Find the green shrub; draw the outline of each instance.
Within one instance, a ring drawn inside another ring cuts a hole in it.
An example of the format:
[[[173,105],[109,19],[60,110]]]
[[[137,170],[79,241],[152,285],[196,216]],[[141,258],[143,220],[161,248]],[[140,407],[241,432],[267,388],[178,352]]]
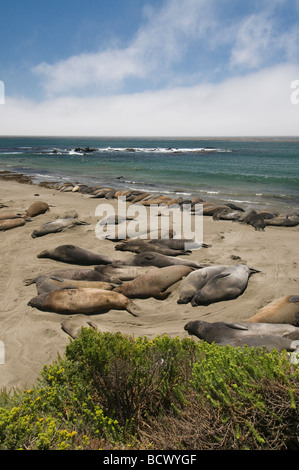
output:
[[[0,449],[92,449],[105,448],[200,449],[287,449],[290,443],[298,444],[298,366],[291,364],[287,354],[246,347],[242,348],[222,347],[189,338],[181,340],[164,336],[149,340],[145,338],[134,339],[121,334],[102,333],[89,329],[83,329],[79,338],[70,342],[63,357],[59,357],[53,364],[44,366],[39,379],[32,390],[22,390],[12,394],[0,393]]]

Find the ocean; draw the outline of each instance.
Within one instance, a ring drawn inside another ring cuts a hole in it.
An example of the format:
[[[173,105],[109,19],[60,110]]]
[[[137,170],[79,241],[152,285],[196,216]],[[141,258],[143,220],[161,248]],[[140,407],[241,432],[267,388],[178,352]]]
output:
[[[239,205],[245,209],[250,207],[292,212],[299,211],[299,139],[286,138],[268,139],[257,138],[213,139],[133,138],[47,137],[0,137],[0,171],[9,171],[30,176],[34,182],[53,181],[79,183],[109,187],[140,190],[153,193],[181,196],[186,199],[198,196],[207,201],[231,202]]]

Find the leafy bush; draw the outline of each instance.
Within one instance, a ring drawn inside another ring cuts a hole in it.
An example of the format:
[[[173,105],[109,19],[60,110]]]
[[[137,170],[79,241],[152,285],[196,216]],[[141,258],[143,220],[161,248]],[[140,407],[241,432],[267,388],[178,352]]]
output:
[[[79,338],[70,342],[64,356],[49,366],[44,366],[39,379],[32,390],[23,390],[10,395],[3,392],[0,396],[0,449],[96,449],[100,448],[205,449],[282,449],[298,444],[298,366],[291,364],[287,353],[267,352],[262,349],[221,347],[188,338],[181,340],[164,336],[149,340],[145,338],[134,339],[120,334],[100,333],[90,329],[83,329]]]

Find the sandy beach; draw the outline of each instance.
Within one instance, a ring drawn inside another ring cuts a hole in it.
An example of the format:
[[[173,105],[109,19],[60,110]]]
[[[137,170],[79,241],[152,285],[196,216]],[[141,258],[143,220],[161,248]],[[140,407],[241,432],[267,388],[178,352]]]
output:
[[[1,322],[0,339],[5,347],[5,363],[0,365],[0,388],[10,389],[33,386],[44,364],[49,364],[62,354],[71,339],[62,329],[60,323],[67,315],[40,311],[27,305],[36,294],[35,283],[27,286],[23,280],[58,269],[67,269],[69,265],[54,260],[36,258],[41,251],[66,244],[72,244],[92,251],[106,254],[115,259],[126,259],[132,253],[115,251],[115,242],[98,239],[95,234],[95,226],[99,219],[95,215],[96,207],[102,203],[117,204],[117,200],[93,199],[89,195],[76,192],[62,192],[32,184],[22,184],[16,181],[0,181],[0,203],[6,206],[0,209],[0,213],[7,211],[23,213],[34,202],[38,200],[49,203],[50,211],[33,218],[23,226],[0,232],[1,258],[0,285],[1,294],[0,309]],[[172,337],[178,336],[182,338],[188,336],[183,327],[189,320],[202,319],[206,321],[245,321],[267,303],[285,295],[298,294],[298,263],[297,259],[299,227],[266,227],[265,231],[255,231],[253,227],[236,222],[216,220],[205,215],[203,225],[204,237],[203,242],[212,246],[194,251],[185,257],[206,265],[242,263],[261,272],[251,276],[244,294],[233,300],[223,301],[206,306],[193,307],[189,304],[177,304],[180,281],[171,287],[171,294],[166,300],[146,299],[134,299],[135,303],[140,307],[140,315],[136,318],[125,310],[111,310],[106,313],[87,316],[101,329],[113,332],[119,331],[127,335],[153,337],[166,334]],[[89,223],[37,238],[31,238],[31,233],[45,223],[53,220],[69,209],[75,209],[80,219]]]

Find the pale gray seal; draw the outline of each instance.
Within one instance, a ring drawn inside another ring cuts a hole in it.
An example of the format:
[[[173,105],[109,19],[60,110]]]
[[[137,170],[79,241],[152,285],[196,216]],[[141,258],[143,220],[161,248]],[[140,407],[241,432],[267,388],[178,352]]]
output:
[[[275,300],[259,310],[258,312],[247,320],[248,322],[271,323],[287,323],[293,325],[299,326],[299,295],[288,295],[281,298]]]
[[[148,251],[160,253],[167,255],[172,256],[186,255],[191,253],[191,251],[182,249],[180,250],[170,248],[162,244],[158,245],[159,244],[150,244],[150,240],[146,240],[132,239],[134,240],[129,240],[119,244],[115,245],[115,250],[120,251],[128,251],[137,253],[150,252]]]
[[[265,335],[255,335],[243,337],[235,338],[218,344],[221,346],[244,347],[245,346],[258,348],[262,349],[264,348],[270,353],[274,348],[279,352],[285,351],[290,352],[296,351],[299,346],[299,341],[294,341],[290,339],[283,337],[271,335]]]
[[[69,317],[65,319],[60,322],[62,330],[69,335],[74,339],[78,338],[82,330],[82,328],[93,328],[94,330],[98,330],[98,328],[96,324],[89,319],[84,315],[77,315],[74,317]]]
[[[120,265],[116,266],[110,265],[103,265],[101,266],[96,266],[94,269],[103,275],[106,280],[111,283],[116,283],[120,284],[123,281],[127,281],[135,279],[136,277],[146,273],[154,269],[160,269],[153,266],[134,266]]]
[[[199,320],[193,320],[195,321],[190,321],[184,326],[184,330],[188,332],[189,335],[193,335],[210,343],[220,343],[237,338],[255,335],[267,335],[282,336],[289,339],[295,340],[299,340],[299,328],[291,325],[285,324],[254,323],[240,322],[235,323],[231,322],[215,322],[211,323]]]
[[[217,265],[213,266],[209,266],[197,269],[188,274],[185,279],[182,280],[180,287],[180,291],[179,298],[177,303],[182,304],[190,302],[198,290],[202,288],[210,278],[220,273],[228,267],[225,265]]]
[[[130,299],[118,292],[99,289],[87,288],[67,288],[63,289],[57,290],[51,292],[38,295],[30,300],[28,303],[29,306],[39,309],[39,310],[64,314],[72,314],[79,313],[84,314],[101,313],[109,311],[111,309],[122,310],[126,310],[134,316],[138,316],[140,310],[138,306]]]
[[[200,242],[195,241],[197,240],[192,239],[180,238],[170,238],[166,239],[153,239],[148,241],[149,245],[165,246],[174,250],[196,250],[202,248],[206,248],[211,247],[211,245]]]
[[[113,259],[107,255],[93,252],[86,249],[82,248],[72,245],[62,245],[52,249],[45,250],[36,256],[39,258],[49,258],[54,260],[72,264],[85,265],[93,265],[108,264],[113,262]]]
[[[192,268],[181,265],[177,265],[175,266],[170,266],[161,268],[157,270],[155,269],[134,279],[134,280],[125,282],[120,286],[114,289],[115,292],[119,292],[130,298],[146,298],[153,297],[161,300],[166,298],[172,291],[167,290],[170,286],[177,282],[189,273]]]
[[[188,259],[184,259],[179,257],[170,256],[159,253],[153,252],[143,252],[145,253],[140,253],[133,256],[132,258],[119,262],[118,263],[121,264],[140,266],[151,266],[149,265],[160,267],[164,267],[174,265],[181,265],[181,264],[192,267],[196,268],[200,268],[201,266],[200,264],[194,261]],[[117,262],[113,262],[114,265],[117,265]]]
[[[207,282],[196,293],[193,297],[191,302],[192,306],[203,305],[207,305],[214,302],[225,300],[234,299],[243,293],[247,286],[249,277],[254,273],[259,272],[242,264],[238,264],[233,266],[228,266],[217,274],[209,278]]]
[[[108,282],[104,275],[97,271],[92,269],[74,268],[73,269],[57,270],[42,274],[44,276],[50,276],[73,280],[96,281],[106,281]],[[25,285],[29,285],[34,284],[41,275],[34,278],[28,278],[24,280]]]
[[[47,223],[43,225],[38,229],[34,230],[31,236],[34,238],[44,236],[51,233],[55,233],[60,232],[68,228],[71,228],[76,226],[77,225],[89,225],[87,222],[79,220],[80,219],[67,217],[68,218],[59,218]]]
[[[108,290],[112,290],[113,286],[109,283],[104,281],[97,281],[77,280],[65,279],[54,276],[39,276],[36,280],[35,284],[36,284],[37,293],[40,294],[50,292],[55,290],[62,289],[67,287],[78,288],[86,287],[93,288]]]

